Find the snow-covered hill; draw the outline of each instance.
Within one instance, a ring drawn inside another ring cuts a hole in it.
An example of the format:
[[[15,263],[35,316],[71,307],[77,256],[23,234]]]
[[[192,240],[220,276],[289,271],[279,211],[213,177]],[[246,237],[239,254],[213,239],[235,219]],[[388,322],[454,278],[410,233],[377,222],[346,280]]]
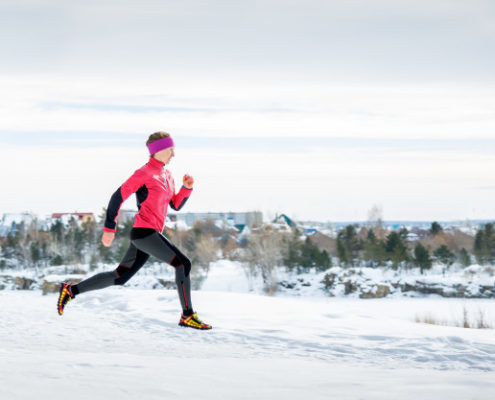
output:
[[[177,326],[179,305],[175,290],[147,290],[122,287],[114,287],[81,295],[68,305],[63,318],[56,314],[56,294],[41,295],[41,291],[0,291],[0,399],[49,399],[53,398],[90,399],[267,399],[468,399],[490,399],[495,397],[495,336],[492,329],[476,330],[415,323],[416,316],[428,313],[455,318],[462,314],[462,309],[483,310],[487,321],[495,323],[495,302],[488,300],[425,299],[377,299],[271,297],[254,294],[204,290],[193,292],[193,301],[200,317],[214,326],[214,330],[203,332]]]

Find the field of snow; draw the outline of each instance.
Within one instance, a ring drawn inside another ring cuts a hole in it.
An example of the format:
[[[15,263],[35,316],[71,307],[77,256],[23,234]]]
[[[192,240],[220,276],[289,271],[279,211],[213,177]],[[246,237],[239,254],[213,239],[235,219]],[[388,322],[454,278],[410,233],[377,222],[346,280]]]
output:
[[[207,290],[193,292],[193,301],[200,317],[215,327],[210,331],[198,331],[177,326],[179,315],[179,304],[175,290],[147,290],[124,287],[114,287],[81,295],[68,305],[63,317],[56,313],[56,294],[42,296],[40,291],[0,291],[0,399],[57,398],[86,399],[178,399],[199,397],[203,399],[442,399],[495,399],[495,337],[493,329],[477,330],[415,323],[417,314],[434,313],[440,317],[461,315],[464,307],[474,311],[482,310],[488,322],[495,323],[495,302],[488,300],[421,299],[394,298],[375,300],[315,297],[270,297],[257,294]]]

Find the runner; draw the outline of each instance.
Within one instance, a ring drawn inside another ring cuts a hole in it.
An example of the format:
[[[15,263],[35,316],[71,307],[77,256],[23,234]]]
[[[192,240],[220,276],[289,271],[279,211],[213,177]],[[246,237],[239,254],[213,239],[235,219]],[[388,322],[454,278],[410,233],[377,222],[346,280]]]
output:
[[[121,262],[115,270],[97,274],[77,284],[72,283],[61,283],[57,306],[58,312],[61,316],[67,303],[82,293],[115,285],[123,285],[141,268],[151,255],[175,267],[175,278],[182,311],[179,325],[204,330],[213,328],[202,322],[193,309],[191,299],[191,283],[190,278],[191,262],[177,247],[161,234],[164,228],[168,205],[177,211],[183,207],[192,192],[194,180],[191,175],[184,175],[182,188],[176,194],[174,181],[171,172],[165,167],[174,155],[174,143],[172,137],[167,132],[157,132],[150,135],[146,143],[150,154],[149,162],[137,170],[132,176],[118,188],[111,198],[107,209],[102,242],[107,247],[111,245],[115,237],[117,216],[122,204],[131,194],[136,193],[138,209],[130,235],[131,243]]]

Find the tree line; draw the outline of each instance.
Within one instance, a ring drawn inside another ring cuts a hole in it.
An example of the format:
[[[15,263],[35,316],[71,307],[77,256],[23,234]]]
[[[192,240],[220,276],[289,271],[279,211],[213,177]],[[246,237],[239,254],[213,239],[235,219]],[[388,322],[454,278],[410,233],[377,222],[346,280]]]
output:
[[[471,244],[448,242],[449,237],[437,222],[432,223],[427,239],[414,242],[408,240],[409,232],[404,228],[388,232],[378,226],[364,228],[349,224],[338,232],[334,245],[326,248],[318,245],[312,236],[304,235],[302,230],[296,227],[281,232],[273,223],[253,228],[251,233],[245,237],[239,236],[237,231],[220,228],[211,220],[199,221],[186,231],[168,230],[165,234],[197,264],[206,267],[209,262],[222,258],[242,261],[261,274],[268,282],[275,266],[282,266],[300,272],[313,268],[324,270],[332,266],[332,260],[340,266],[365,266],[374,267],[389,266],[393,268],[418,266],[422,271],[430,268],[435,260],[447,267],[455,263],[468,267],[474,260],[480,264],[495,263],[495,226],[489,223],[478,230]],[[80,222],[73,218],[65,223],[58,219],[47,229],[40,229],[36,220],[28,225],[21,223],[15,231],[0,239],[0,268],[12,266],[40,268],[55,265],[88,264],[93,268],[100,263],[119,263],[129,245],[129,233],[132,227],[132,219],[119,225],[114,243],[111,247],[104,247],[100,241],[102,226],[94,221]]]
[[[340,231],[337,237],[337,255],[341,264],[345,266],[364,265],[372,267],[389,266],[396,269],[400,267],[419,267],[422,272],[432,267],[433,262],[438,262],[447,268],[456,262],[465,267],[470,265],[475,261],[481,264],[495,263],[495,235],[493,223],[489,223],[478,230],[474,239],[474,243],[471,248],[445,244],[435,245],[443,240],[434,240],[438,238],[449,239],[449,234],[444,233],[442,228],[438,222],[432,222],[427,238],[412,242],[408,239],[409,231],[405,228],[387,233],[382,239],[378,239],[375,231],[381,228],[367,228],[365,239],[359,236],[355,226],[349,225]]]

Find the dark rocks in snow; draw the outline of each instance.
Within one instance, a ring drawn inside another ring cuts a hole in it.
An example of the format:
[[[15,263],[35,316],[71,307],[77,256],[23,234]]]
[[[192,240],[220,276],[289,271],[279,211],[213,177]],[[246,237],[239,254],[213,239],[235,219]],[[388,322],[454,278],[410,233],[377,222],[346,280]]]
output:
[[[23,290],[33,290],[36,286],[36,281],[30,278],[18,276],[0,275],[0,290],[6,289]]]
[[[347,295],[356,294],[361,298],[365,299],[374,298],[382,298],[395,293],[400,293],[408,295],[436,295],[448,298],[495,298],[495,286],[478,284],[471,281],[465,284],[452,282],[453,283],[431,282],[421,279],[412,279],[405,281],[399,276],[394,279],[388,279],[382,282],[364,277],[361,271],[342,270],[338,272],[330,272],[325,274],[321,282],[325,291],[331,296],[342,294]]]
[[[50,281],[44,280],[42,283],[41,287],[42,291],[42,294],[45,295],[49,293],[58,293],[60,289],[60,285],[63,280],[61,281]],[[71,279],[70,281],[75,283],[76,284],[82,281],[82,278],[77,278],[75,279]]]
[[[278,286],[279,285],[287,289],[293,289],[297,286],[296,285],[295,283],[291,283],[286,281],[280,281],[282,282],[278,282]]]
[[[30,290],[35,282],[35,280],[29,278],[21,277],[15,277],[14,279],[14,283],[16,287],[16,289],[21,290]]]
[[[345,295],[347,295],[357,291],[358,290],[358,286],[354,284],[349,280],[348,280],[344,282],[345,291]]]
[[[176,285],[175,281],[167,280],[159,278],[158,277],[158,282],[160,283],[163,288],[170,289],[176,289],[177,286]]]
[[[359,297],[364,299],[373,298],[382,298],[387,296],[390,292],[390,286],[381,284],[377,284],[372,287],[371,290],[361,292],[361,293]]]

